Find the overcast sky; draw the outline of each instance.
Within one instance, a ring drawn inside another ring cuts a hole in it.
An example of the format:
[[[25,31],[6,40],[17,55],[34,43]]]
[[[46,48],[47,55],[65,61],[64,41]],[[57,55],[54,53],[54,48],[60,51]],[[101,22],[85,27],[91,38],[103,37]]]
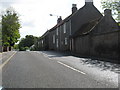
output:
[[[52,28],[57,22],[57,16],[51,16],[48,14],[53,14],[55,15],[62,16],[62,19],[66,18],[67,16],[71,14],[72,3],[73,4],[77,4],[78,9],[82,7],[85,3],[85,0],[0,0],[0,11],[2,11],[9,7],[13,7],[15,10],[16,11],[18,12],[20,16],[19,19],[20,17],[20,22],[22,26],[22,28],[20,30],[21,37],[23,37],[27,35],[41,36],[42,34],[46,32],[46,30]],[[101,7],[100,0],[93,0],[94,4],[98,9],[98,10],[102,11]]]

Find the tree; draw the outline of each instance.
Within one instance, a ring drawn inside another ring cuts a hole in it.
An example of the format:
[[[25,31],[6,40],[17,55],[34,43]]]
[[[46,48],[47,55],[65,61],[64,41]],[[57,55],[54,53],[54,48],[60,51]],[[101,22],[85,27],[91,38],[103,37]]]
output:
[[[17,40],[21,37],[20,36],[19,30],[21,26],[19,20],[18,14],[13,10],[10,8],[6,10],[6,11],[2,16],[2,41],[3,47],[7,47],[10,46],[8,47],[15,46],[13,45],[19,41]]]
[[[116,16],[116,19],[119,23],[120,21],[120,0],[101,0],[102,8],[105,9],[111,9],[114,16]]]
[[[26,35],[24,39],[23,37],[19,43],[19,50],[22,51],[23,51],[29,48],[37,41],[37,37],[36,37],[32,35]]]
[[[34,43],[36,39],[35,38],[33,35],[26,35],[25,42],[25,46],[27,47],[31,47]]]
[[[19,50],[18,44],[15,44],[13,48],[15,50]]]

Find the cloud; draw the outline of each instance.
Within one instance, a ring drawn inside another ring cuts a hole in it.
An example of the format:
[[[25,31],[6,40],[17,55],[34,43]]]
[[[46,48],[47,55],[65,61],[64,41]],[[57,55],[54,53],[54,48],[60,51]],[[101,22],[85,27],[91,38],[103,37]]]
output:
[[[86,0],[0,0],[0,5],[1,3],[0,8],[1,10],[5,10],[7,8],[11,6],[19,13],[20,17],[19,16],[20,20],[21,24],[22,24],[22,28],[20,29],[20,33],[23,38],[26,35],[30,34],[36,36],[40,36],[45,32],[47,31],[45,30],[52,28],[57,22],[57,18],[56,16],[50,17],[49,14],[53,14],[57,15],[62,16],[63,19],[67,17],[67,16],[71,14],[71,10],[72,6],[73,3],[77,4],[78,9],[84,5],[85,1]],[[100,3],[97,3],[101,1],[99,0],[94,0],[96,6],[99,8],[98,6],[100,6]],[[1,6],[2,4],[2,8]]]

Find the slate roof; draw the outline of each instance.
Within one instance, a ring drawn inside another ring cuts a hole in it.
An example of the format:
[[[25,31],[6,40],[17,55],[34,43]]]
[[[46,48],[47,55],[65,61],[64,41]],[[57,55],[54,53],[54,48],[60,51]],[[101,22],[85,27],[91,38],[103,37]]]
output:
[[[49,30],[47,30],[41,37],[41,39],[45,37],[45,36],[49,34]]]
[[[102,18],[97,18],[99,19],[93,20],[91,21],[82,25],[74,34],[69,37],[72,38],[82,35],[85,35],[91,32],[96,25],[98,24],[101,19]]]
[[[71,19],[73,15],[75,15],[78,11],[82,11],[82,10],[85,6],[84,4],[84,6],[80,8],[80,9],[75,12],[71,14],[59,23],[57,24],[48,31],[52,31],[58,27]]]
[[[52,31],[67,21],[70,20],[70,19],[72,15],[73,14],[70,15],[63,20],[61,22],[57,24],[48,31]]]
[[[73,16],[79,12],[79,13],[84,14],[82,13],[87,11],[85,10],[89,7],[86,6],[93,6],[97,11],[97,8],[91,3],[87,3],[89,4],[86,4],[75,12],[71,14],[59,23],[55,25],[55,26],[50,29],[50,31],[53,31],[54,30],[61,25],[70,20]],[[100,12],[101,16],[103,15],[101,14]],[[84,17],[83,16],[83,18],[84,18]]]

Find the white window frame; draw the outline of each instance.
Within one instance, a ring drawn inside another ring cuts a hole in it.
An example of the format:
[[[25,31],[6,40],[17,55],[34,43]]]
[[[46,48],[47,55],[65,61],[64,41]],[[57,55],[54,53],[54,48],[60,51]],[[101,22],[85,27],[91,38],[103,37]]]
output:
[[[55,44],[55,35],[53,35],[53,44]]]
[[[68,43],[68,41],[66,37],[65,39],[65,45],[69,44]]]
[[[56,28],[56,35],[58,35],[58,28]]]
[[[71,36],[71,19],[69,22],[70,34]]]
[[[58,49],[58,39],[56,39],[56,46]]]
[[[64,23],[63,28],[63,32],[66,33],[66,23]]]
[[[41,41],[42,43],[43,46],[43,40]]]
[[[43,47],[43,43],[44,43],[42,39],[41,42],[41,43]],[[39,44],[38,43],[38,45],[39,45]]]
[[[39,40],[37,44],[40,45],[40,44]]]

